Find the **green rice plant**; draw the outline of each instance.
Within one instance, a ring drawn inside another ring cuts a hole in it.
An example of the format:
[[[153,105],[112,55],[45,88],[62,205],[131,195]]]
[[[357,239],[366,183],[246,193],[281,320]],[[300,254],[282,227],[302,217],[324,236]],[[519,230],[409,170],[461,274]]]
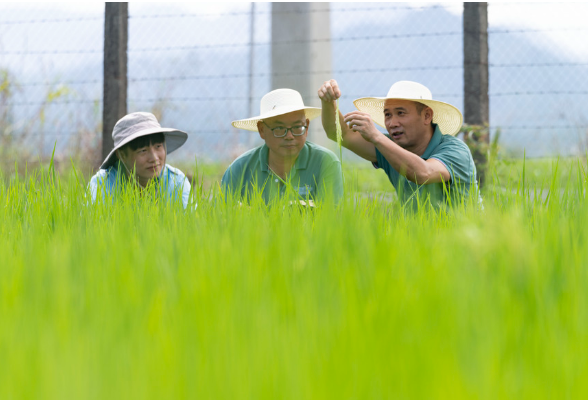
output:
[[[339,157],[342,164],[342,143],[343,139],[342,134],[342,130],[339,117],[340,112],[339,109],[339,101],[337,98],[336,103],[336,109],[335,114],[337,117],[335,118],[336,132],[336,140],[339,152]]]
[[[268,207],[254,194],[244,206],[222,192],[218,184],[205,187],[197,163],[193,175],[193,200],[198,207],[185,210],[179,204],[158,199],[156,187],[143,192],[128,184],[115,196],[90,204],[86,190],[87,177],[72,163],[70,171],[58,174],[52,166],[0,176],[0,399],[126,398],[306,398],[582,398],[588,396],[588,386],[582,378],[588,371],[588,252],[587,168],[584,160],[546,162],[541,168],[551,173],[530,181],[527,159],[505,174],[502,166],[489,170],[483,210],[473,206],[476,199],[462,199],[452,208],[434,209],[423,199],[416,212],[394,199],[392,187],[381,187],[378,193],[366,193],[365,178],[378,172],[346,165],[346,198],[338,207],[319,203],[313,210],[276,201]]]

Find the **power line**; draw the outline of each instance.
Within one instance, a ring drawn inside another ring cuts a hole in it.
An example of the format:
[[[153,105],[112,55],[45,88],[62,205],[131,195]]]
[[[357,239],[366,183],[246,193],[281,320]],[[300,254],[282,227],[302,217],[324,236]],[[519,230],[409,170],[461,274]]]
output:
[[[258,42],[252,44],[256,46],[281,45],[287,45],[307,43],[341,42],[354,41],[376,40],[402,38],[460,35],[462,31],[451,31],[449,32],[415,33],[411,34],[397,34],[365,36],[334,38],[328,38],[305,40],[295,40],[272,42]],[[149,48],[140,48],[128,51],[135,52],[165,51],[182,50],[205,49],[211,48],[213,49],[222,48],[249,47],[252,43],[246,42],[241,43],[225,43],[204,45],[182,46],[157,47]]]
[[[53,137],[67,136],[84,135],[84,136],[88,135],[95,134],[97,139],[101,139],[102,131],[95,129],[84,129],[77,131],[41,131],[19,132],[15,131],[8,133],[0,134],[0,137],[11,137],[15,138],[22,137],[36,137],[40,136]],[[236,128],[230,127],[225,130],[203,130],[199,131],[191,130],[187,130],[188,133],[192,135],[203,134],[219,134],[241,132]]]
[[[526,63],[504,64],[495,64],[491,63],[487,65],[492,68],[502,68],[535,67],[555,67],[578,66],[588,66],[588,62],[554,62],[552,63]]]
[[[147,102],[170,101],[179,101],[192,102],[190,101],[198,102],[221,101],[248,101],[250,96],[233,96],[231,97],[166,97],[156,98],[134,99],[130,99],[130,101],[139,102]]]
[[[527,125],[501,125],[497,124],[495,125],[491,125],[489,129],[511,129],[530,130],[553,129],[567,129],[576,128],[581,129],[588,128],[588,125],[537,125],[533,126]]]
[[[558,28],[536,29],[507,29],[499,30],[501,29],[493,30],[488,30],[488,34],[498,34],[519,33],[532,33],[545,32],[566,31],[564,32],[571,31],[584,31],[588,30],[588,27],[574,27],[572,28]],[[467,32],[470,33],[478,33],[476,32]]]
[[[533,95],[584,95],[588,94],[588,91],[525,91],[525,92],[522,91],[518,92],[514,92],[490,93],[489,96],[497,96],[495,97],[504,96],[510,96]]]
[[[171,102],[176,101],[183,102],[233,101],[249,101],[249,96],[201,96],[199,97],[163,97],[157,98],[129,99],[129,101],[140,102],[157,102],[162,101]],[[489,97],[514,96],[533,95],[533,96],[556,95],[588,95],[588,91],[528,91],[506,92],[489,93]],[[94,104],[101,99],[87,100],[83,100],[70,100],[46,102],[18,102],[12,103],[8,102],[6,106],[50,106],[74,104]],[[435,95],[439,97],[461,97],[464,93],[436,93]],[[354,95],[344,94],[341,98],[351,98],[370,97],[366,94]]]
[[[6,106],[54,106],[58,105],[79,104],[85,104],[94,103],[98,100],[66,100],[64,101],[59,101],[37,102],[20,102],[12,103],[8,102]]]
[[[255,15],[290,14],[309,14],[330,12],[331,13],[360,12],[386,11],[409,10],[430,10],[441,9],[462,8],[462,5],[451,5],[418,6],[372,7],[337,8],[323,9],[299,10],[263,11],[255,12]],[[176,18],[224,17],[235,16],[248,16],[252,14],[248,11],[238,11],[236,12],[227,12],[200,14],[199,13],[165,14],[157,14],[129,15],[129,19],[153,19]],[[63,23],[93,21],[103,21],[104,15],[88,17],[46,18],[22,20],[5,20],[0,22],[1,25],[17,25],[30,24],[53,23]],[[497,6],[515,4],[562,4],[558,3],[526,3],[500,3],[490,4],[493,6]]]
[[[427,66],[425,67],[404,67],[382,68],[363,68],[343,70],[315,71],[305,71],[273,73],[268,72],[264,73],[246,74],[232,74],[210,75],[196,75],[188,76],[166,77],[152,77],[129,79],[130,82],[166,81],[175,80],[199,80],[220,79],[245,78],[251,76],[256,77],[285,76],[319,74],[335,74],[358,73],[386,72],[395,71],[413,71],[436,70],[442,70],[461,69],[461,66]]]
[[[266,42],[256,42],[252,45],[258,46],[279,45],[287,45],[307,43],[342,42],[347,42],[373,40],[432,37],[451,36],[462,35],[464,31],[449,31],[445,32],[433,32],[400,34],[374,35],[334,38],[328,38],[305,40],[294,40],[275,42],[270,41]],[[226,43],[199,45],[179,46],[153,47],[149,47],[129,49],[130,52],[176,51],[181,50],[210,49],[228,48],[248,47],[253,43],[245,42],[240,43]],[[22,51],[0,51],[0,54],[7,55],[48,55],[69,54],[73,55],[80,54],[101,54],[104,49],[95,49],[91,50],[44,50]],[[554,31],[583,31],[588,30],[588,28],[554,28],[552,29],[530,29],[508,30],[491,30],[488,34],[525,33],[547,32]]]
[[[431,6],[427,6],[413,7],[409,6],[397,7],[366,7],[344,8],[339,9],[333,8],[304,10],[294,9],[290,10],[270,11],[258,11],[253,14],[255,15],[288,14],[310,14],[330,12],[331,13],[358,12],[381,11],[414,10],[430,10],[437,9],[462,8],[462,5],[449,5],[445,6],[439,5],[435,5]],[[193,13],[187,14],[155,14],[133,15],[129,16],[129,18],[138,19],[147,19],[151,18],[155,19],[166,18],[222,17],[229,16],[251,16],[251,11],[237,11],[235,12],[212,13],[204,14],[197,14]]]
[[[129,82],[147,82],[199,80],[222,79],[249,78],[251,76],[258,78],[263,77],[280,76],[328,74],[370,73],[379,72],[406,71],[446,70],[457,69],[462,69],[462,66],[427,66],[423,67],[402,67],[380,68],[361,68],[342,70],[316,71],[280,72],[264,72],[251,74],[245,73],[228,74],[210,75],[211,74],[203,75],[171,76],[167,77],[154,77],[132,78],[128,79]],[[97,79],[91,80],[69,81],[60,82],[57,84],[64,85],[100,84],[104,81]],[[39,82],[31,82],[17,85],[22,87],[37,86],[48,86],[57,83]]]
[[[58,82],[39,82],[41,81],[16,84],[14,86],[23,87],[47,86],[57,85],[62,86],[74,85],[97,84],[102,84],[104,80],[100,79],[95,79],[91,80],[68,81]]]
[[[333,13],[360,12],[387,11],[410,10],[426,10],[445,9],[462,8],[462,5],[446,4],[448,5],[417,6],[369,7],[335,8],[323,9],[299,10],[263,11],[258,11],[253,14],[258,15],[287,14],[307,14],[324,13],[328,12]],[[250,11],[237,11],[233,12],[205,13],[185,13],[129,15],[129,19],[154,19],[177,18],[225,17],[236,16],[247,16],[251,15]],[[53,23],[61,23],[93,21],[103,21],[104,15],[99,16],[85,17],[45,18],[21,20],[5,20],[0,22],[0,25],[17,25],[30,24]],[[510,2],[506,3],[493,3],[488,5],[494,7],[518,4],[525,5],[550,5],[555,4],[559,7],[567,3],[551,3],[535,2],[531,3],[523,2]]]
[[[461,8],[462,5],[435,5],[429,6],[412,7],[410,6],[382,7],[370,7],[334,8],[301,10],[261,11],[254,12],[254,15],[288,14],[307,14],[324,13],[328,12],[333,13],[358,12],[388,11],[407,10],[431,10],[440,9]],[[177,18],[227,17],[234,16],[251,16],[251,11],[234,11],[236,12],[202,13],[185,13],[129,15],[129,19],[154,19]],[[87,17],[50,18],[29,19],[25,20],[1,21],[0,25],[17,25],[30,24],[53,23],[62,23],[92,21],[104,20],[104,15]]]
[[[225,100],[234,101],[238,101],[249,100],[249,96],[233,96],[231,97],[166,97],[158,98],[136,99],[130,99],[130,101],[141,102],[171,101],[187,101],[185,102],[194,101],[201,102],[214,101],[221,101]],[[457,97],[462,96],[462,94],[446,93],[440,93],[435,96],[450,97]],[[359,95],[342,95],[341,98],[354,98],[369,97],[369,95],[363,94]]]
[[[226,74],[212,75],[213,74],[160,77],[129,78],[128,82],[151,82],[180,81],[196,80],[225,79],[248,78],[251,76],[258,78],[276,76],[299,75],[333,74],[374,73],[401,71],[418,71],[463,69],[463,65],[451,65],[447,66],[414,66],[398,67],[376,68],[363,68],[347,69],[324,71],[301,71],[284,73],[270,72],[263,72],[251,74],[245,73]],[[588,63],[581,62],[577,63],[573,63],[555,62],[556,63],[527,63],[505,64],[488,64],[492,68],[517,68],[540,67],[565,67],[588,66]],[[91,80],[86,80],[55,82],[31,82],[18,84],[19,87],[48,86],[56,84],[61,85],[72,85],[101,84],[104,82],[100,79],[93,79]]]
[[[60,55],[64,54],[67,55],[90,54],[103,54],[103,49],[97,50],[43,50],[21,51],[0,51],[0,54],[5,55],[18,55],[22,56],[35,55]]]
[[[45,131],[23,132],[15,132],[4,134],[5,137],[36,137],[40,136],[53,137],[67,136],[78,135],[86,135],[96,133],[96,136],[102,133],[94,130],[81,130],[79,131],[69,131],[71,132],[63,131]],[[99,138],[98,136],[95,138]]]
[[[305,40],[295,40],[275,42],[257,42],[253,43],[256,46],[279,45],[286,45],[306,43],[337,42],[375,40],[399,38],[420,37],[460,35],[462,31],[454,31],[452,32],[416,33],[412,34],[396,34],[367,36],[336,38],[329,38]],[[179,50],[211,49],[226,48],[248,47],[252,44],[247,42],[241,43],[226,43],[199,45],[181,46],[152,47],[129,49],[130,52],[174,51]],[[0,51],[0,54],[9,55],[46,55],[69,54],[94,54],[101,53],[104,51],[95,49],[93,50],[44,50],[22,51]]]
[[[333,8],[302,10],[296,9],[275,11],[271,10],[267,11],[257,11],[253,15],[290,14],[297,14],[334,13],[359,12],[387,11],[410,10],[426,10],[462,8],[463,5],[447,4],[445,5],[419,6],[368,7],[337,8]],[[219,17],[242,16],[251,16],[250,11],[236,11],[234,12],[205,13],[185,13],[129,15],[129,19],[150,19],[183,18]],[[29,24],[52,23],[77,22],[104,20],[104,15],[99,16],[85,17],[49,18],[45,18],[21,20],[9,20],[1,21],[0,25],[16,25]],[[519,2],[509,2],[507,3],[496,3],[488,4],[494,7],[499,6],[519,4],[530,5],[548,5],[557,4],[558,7],[566,3],[549,3],[537,2],[533,3]],[[586,28],[576,28],[582,30]]]
[[[81,135],[86,136],[94,134],[98,140],[101,133],[101,131],[93,129],[85,129],[87,130],[71,131],[43,131],[25,132],[27,133],[13,131],[13,133],[1,135],[0,136],[11,137],[15,138],[22,137],[34,137],[45,136],[47,140],[52,137],[74,136]],[[559,129],[588,129],[588,125],[503,125],[497,124],[495,125],[491,125],[489,129],[494,130],[499,129],[504,130],[508,129],[527,130],[543,130],[548,129],[552,130]],[[229,134],[239,132],[241,131],[232,127],[228,127],[227,129],[221,130],[185,130],[191,135],[218,134]]]
[[[17,25],[28,24],[51,23],[76,22],[100,20],[101,21],[105,20],[103,14],[102,16],[90,17],[63,18],[55,18],[51,19],[47,18],[38,19],[22,20],[8,21],[4,21],[0,22],[0,25]]]

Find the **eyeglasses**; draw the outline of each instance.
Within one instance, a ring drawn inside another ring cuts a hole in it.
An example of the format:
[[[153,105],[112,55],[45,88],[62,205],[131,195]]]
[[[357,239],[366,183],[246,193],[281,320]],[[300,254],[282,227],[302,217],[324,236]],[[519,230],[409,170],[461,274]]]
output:
[[[268,125],[262,120],[263,125],[264,124],[271,130],[274,137],[278,138],[285,137],[289,131],[291,132],[293,136],[302,136],[306,131],[307,127],[305,126],[295,126],[288,128],[280,126],[276,127],[273,128]]]

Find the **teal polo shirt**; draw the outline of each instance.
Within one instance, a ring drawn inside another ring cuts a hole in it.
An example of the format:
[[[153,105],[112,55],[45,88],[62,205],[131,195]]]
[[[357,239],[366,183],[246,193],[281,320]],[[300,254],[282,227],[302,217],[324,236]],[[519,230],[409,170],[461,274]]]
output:
[[[454,205],[461,203],[463,196],[469,196],[469,191],[474,190],[480,204],[481,203],[476,176],[476,168],[470,150],[464,142],[454,136],[442,134],[437,124],[433,124],[435,129],[432,137],[426,149],[421,158],[425,160],[435,159],[444,164],[451,176],[450,181],[419,185],[407,179],[394,169],[376,147],[377,162],[373,163],[374,167],[383,169],[396,190],[403,204],[410,202],[415,206],[417,197],[422,201],[428,197],[432,205],[436,207],[450,203]],[[385,136],[391,140],[387,133]]]
[[[285,182],[270,170],[268,163],[269,148],[265,144],[246,152],[237,158],[228,168],[224,174],[221,183],[223,190],[245,199],[260,190],[266,204],[275,198],[308,199],[319,201],[330,199],[337,202],[343,197],[343,185],[341,163],[335,154],[329,150],[307,140]]]

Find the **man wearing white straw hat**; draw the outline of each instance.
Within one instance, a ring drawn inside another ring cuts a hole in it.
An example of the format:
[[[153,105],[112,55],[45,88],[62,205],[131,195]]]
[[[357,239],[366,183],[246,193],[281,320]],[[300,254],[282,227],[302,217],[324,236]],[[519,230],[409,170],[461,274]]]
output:
[[[358,111],[337,115],[341,122],[344,146],[385,171],[403,203],[418,200],[424,201],[428,198],[434,206],[460,203],[472,190],[476,202],[480,202],[475,167],[470,150],[464,142],[454,137],[462,125],[462,115],[458,109],[449,104],[433,99],[430,90],[422,84],[408,81],[400,81],[393,84],[386,97],[359,98],[353,102]],[[335,79],[325,82],[317,92],[322,102],[322,118],[323,126],[329,138],[336,140],[336,100],[341,97],[341,91]],[[374,123],[386,128],[388,134],[384,135],[376,127]]]
[[[229,166],[222,179],[222,185],[226,192],[241,198],[251,197],[254,192],[261,193],[266,204],[272,199],[285,197],[298,201],[332,200],[337,202],[343,195],[341,164],[333,152],[306,140],[310,121],[320,115],[322,109],[313,107],[306,107],[299,92],[291,89],[277,89],[266,94],[261,99],[259,116],[232,122],[234,127],[251,131],[257,131],[266,144],[244,153]]]
[[[92,178],[89,184],[93,204],[96,200],[97,194],[101,190],[102,196],[113,193],[120,184],[130,178],[142,189],[153,183],[158,185],[157,189],[169,196],[168,199],[178,199],[185,209],[188,204],[191,186],[185,175],[179,170],[166,164],[166,156],[183,145],[187,139],[187,133],[171,128],[162,128],[153,114],[145,112],[136,112],[127,115],[119,120],[115,125],[113,132],[114,147],[102,164],[99,171]]]

